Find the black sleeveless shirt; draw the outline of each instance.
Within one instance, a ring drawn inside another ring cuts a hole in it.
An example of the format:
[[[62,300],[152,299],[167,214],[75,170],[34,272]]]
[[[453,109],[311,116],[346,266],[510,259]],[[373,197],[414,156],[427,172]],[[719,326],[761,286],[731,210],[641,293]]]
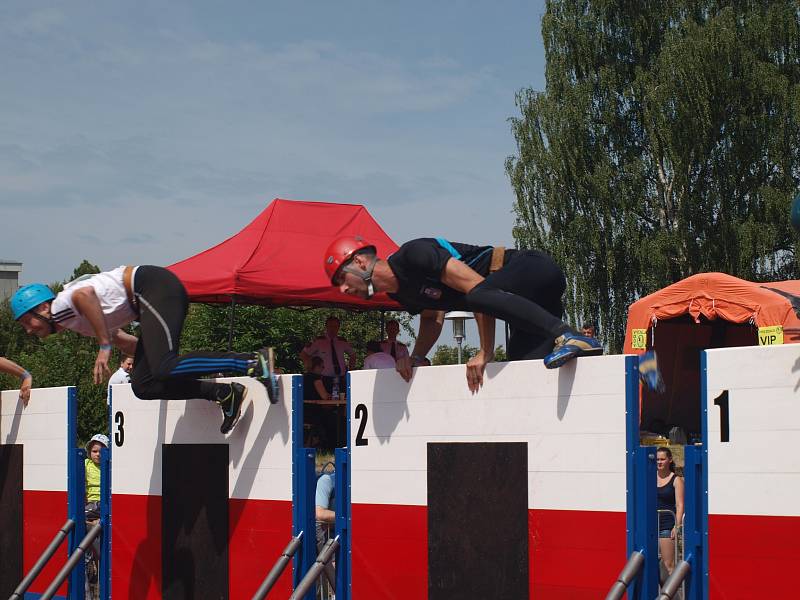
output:
[[[658,513],[659,519],[659,531],[671,529],[675,526],[675,517],[673,516],[676,510],[676,503],[674,483],[676,476],[674,472],[666,485],[657,488],[657,510],[670,510],[673,514],[667,513]]]

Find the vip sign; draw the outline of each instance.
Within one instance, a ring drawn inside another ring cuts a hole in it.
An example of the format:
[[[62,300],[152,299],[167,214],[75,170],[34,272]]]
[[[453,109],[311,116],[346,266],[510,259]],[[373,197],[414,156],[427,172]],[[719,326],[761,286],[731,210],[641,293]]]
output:
[[[759,345],[782,345],[784,342],[783,326],[777,324],[776,326],[760,327],[758,333],[759,341]]]

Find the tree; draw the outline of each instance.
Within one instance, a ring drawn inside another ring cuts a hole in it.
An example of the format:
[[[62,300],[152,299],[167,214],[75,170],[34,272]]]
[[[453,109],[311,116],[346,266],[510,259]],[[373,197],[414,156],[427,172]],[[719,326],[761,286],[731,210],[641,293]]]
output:
[[[798,276],[797,239],[788,226],[789,203],[800,181],[800,11],[795,1],[747,2],[687,0],[627,2],[604,0],[550,0],[541,25],[546,53],[546,92],[523,89],[516,96],[521,115],[511,120],[518,153],[505,162],[516,197],[514,237],[520,247],[546,249],[564,268],[568,282],[566,308],[570,321],[596,321],[605,332],[612,352],[621,348],[628,305],[639,297],[696,272],[718,270],[756,281]]]
[[[437,345],[431,360],[431,365],[447,365],[458,364],[458,348],[455,346],[441,345]],[[462,363],[465,363],[477,353],[478,348],[465,344],[462,348]],[[494,362],[504,362],[508,360],[505,350],[503,346],[498,346],[495,350]]]
[[[91,263],[88,260],[84,259],[73,272],[72,276],[66,281],[73,281],[81,276],[95,274],[101,272],[98,266]]]

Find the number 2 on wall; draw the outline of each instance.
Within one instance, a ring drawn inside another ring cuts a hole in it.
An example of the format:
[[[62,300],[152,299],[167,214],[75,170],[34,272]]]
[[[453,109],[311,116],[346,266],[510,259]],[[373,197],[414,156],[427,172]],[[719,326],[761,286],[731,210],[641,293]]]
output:
[[[368,418],[368,408],[363,404],[358,404],[355,408],[354,415],[357,420],[359,420],[359,425],[355,443],[356,446],[368,446],[369,440],[363,437],[364,431],[365,430]]]

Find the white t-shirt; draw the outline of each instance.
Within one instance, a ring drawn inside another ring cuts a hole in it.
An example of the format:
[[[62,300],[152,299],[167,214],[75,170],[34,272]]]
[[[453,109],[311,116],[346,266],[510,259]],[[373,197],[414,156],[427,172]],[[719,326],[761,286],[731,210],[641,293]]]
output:
[[[119,368],[109,379],[108,385],[130,383],[130,377],[129,373],[122,368]]]
[[[65,289],[56,296],[52,303],[51,309],[52,317],[58,325],[89,337],[95,337],[95,331],[87,319],[79,313],[74,304],[72,297],[75,290],[89,286],[93,288],[100,304],[109,332],[113,335],[114,331],[134,321],[137,317],[128,300],[123,281],[123,273],[126,266],[121,266],[111,271],[99,273],[86,278],[81,278],[65,285]]]
[[[377,352],[366,356],[364,363],[364,369],[374,369],[395,368],[395,359],[393,359],[391,355],[385,352]]]

